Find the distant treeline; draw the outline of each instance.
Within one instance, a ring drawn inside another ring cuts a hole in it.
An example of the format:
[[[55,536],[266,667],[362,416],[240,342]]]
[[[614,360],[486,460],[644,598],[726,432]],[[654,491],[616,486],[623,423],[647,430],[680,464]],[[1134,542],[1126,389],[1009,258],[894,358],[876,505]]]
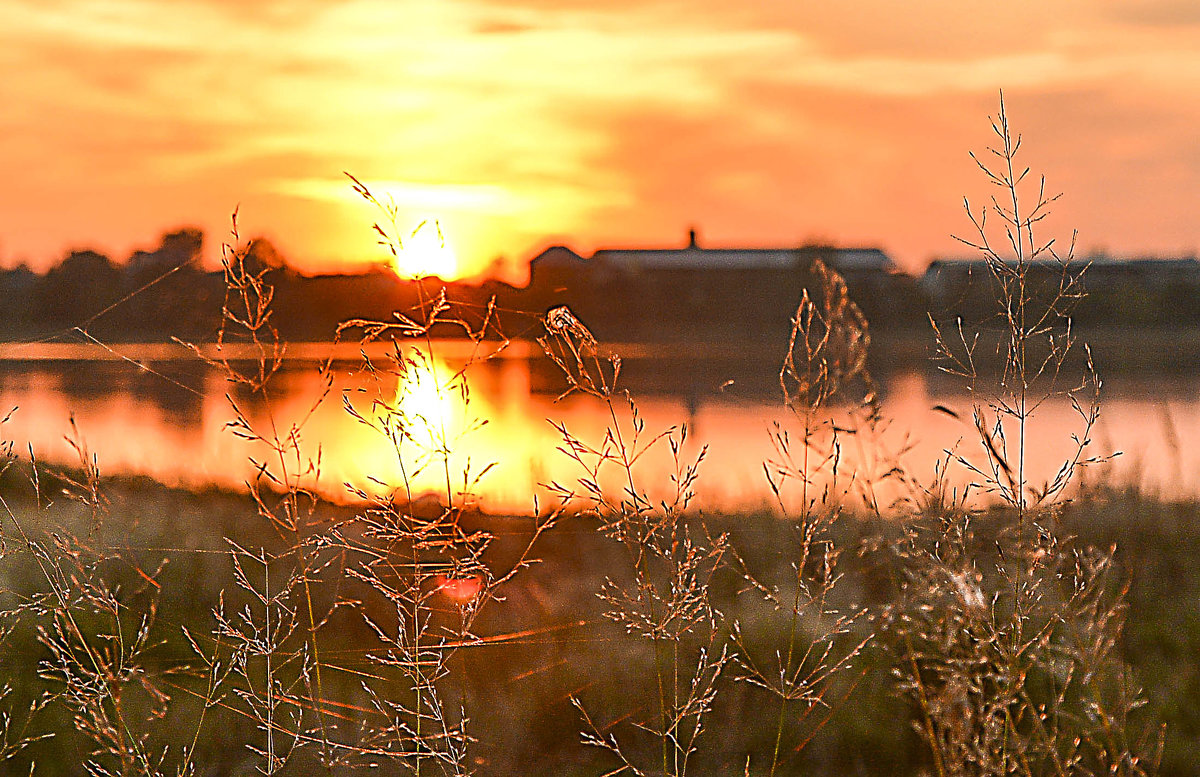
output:
[[[247,261],[251,268],[267,268],[275,291],[272,321],[283,338],[294,341],[331,340],[340,322],[353,319],[395,320],[394,313],[412,314],[445,286],[447,297],[456,303],[455,313],[477,328],[490,309],[500,331],[511,338],[541,335],[540,317],[550,308],[566,304],[603,341],[703,341],[778,340],[785,338],[804,288],[812,286],[811,270],[677,270],[628,276],[601,273],[537,279],[524,290],[494,281],[478,285],[403,280],[381,267],[356,275],[305,276],[295,272],[267,241],[253,242]],[[104,341],[211,340],[219,327],[225,294],[225,273],[202,270],[203,234],[194,228],[165,234],[157,250],[136,252],[122,265],[93,250],[75,251],[44,275],[22,267],[0,273],[0,340],[29,340],[63,336],[77,327]],[[1107,263],[1090,267],[1080,288],[1088,297],[1069,312],[1077,325],[1200,326],[1200,275],[1186,262]],[[929,313],[942,321],[960,316],[983,325],[996,311],[995,281],[983,266],[944,263],[921,279],[903,274],[876,272],[845,273],[850,293],[876,330],[927,327]],[[1037,285],[1057,284],[1062,272],[1045,267],[1032,273]],[[463,329],[445,325],[434,334],[459,335]]]
[[[62,262],[41,276],[23,266],[0,273],[0,300],[5,312],[0,321],[0,340],[68,339],[76,327],[105,342],[153,342],[178,338],[192,342],[212,341],[221,323],[226,296],[225,272],[202,269],[203,234],[197,229],[184,229],[164,235],[157,250],[136,252],[122,265],[92,250],[72,251]],[[273,289],[271,324],[288,341],[321,341],[333,339],[339,323],[354,318],[393,320],[395,311],[407,314],[424,306],[444,285],[431,279],[420,285],[403,280],[381,267],[360,274],[306,276],[294,271],[267,240],[251,242],[245,265],[250,271],[269,270],[266,279]],[[493,296],[511,297],[512,286],[491,283],[480,286],[445,284],[447,297],[462,303],[455,313],[481,321]],[[440,327],[439,334],[454,334],[450,327]]]

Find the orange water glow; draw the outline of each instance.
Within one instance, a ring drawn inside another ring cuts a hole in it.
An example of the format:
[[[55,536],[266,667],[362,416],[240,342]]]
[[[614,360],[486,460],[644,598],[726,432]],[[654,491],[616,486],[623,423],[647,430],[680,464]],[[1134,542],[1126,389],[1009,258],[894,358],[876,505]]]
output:
[[[475,441],[463,441],[464,436],[483,422],[474,416],[462,377],[442,358],[414,349],[390,370],[382,363],[365,385],[343,388],[347,402],[359,408],[362,419],[351,427],[344,427],[342,417],[328,414],[328,407],[313,418],[316,434],[338,446],[339,455],[332,464],[341,481],[376,496],[392,493],[411,499],[429,492],[448,502],[472,497],[469,487],[473,464],[462,453],[469,446],[473,450]],[[362,407],[364,399],[370,406],[366,413]]]
[[[444,356],[413,355],[407,371],[371,379],[359,370],[338,369],[333,396],[309,416],[314,396],[321,394],[322,378],[309,368],[282,371],[270,407],[277,427],[283,429],[306,418],[298,435],[304,459],[321,460],[319,475],[305,476],[303,484],[336,501],[355,501],[355,490],[379,497],[418,498],[426,495],[509,515],[530,515],[537,495],[543,510],[555,501],[546,483],[576,484],[585,473],[559,450],[563,440],[549,418],[592,445],[601,445],[612,422],[606,407],[589,397],[574,396],[560,401],[532,389],[531,362],[518,353],[473,366],[466,391],[457,374],[465,362],[448,350]],[[20,451],[30,444],[41,461],[70,464],[74,457],[64,441],[72,414],[103,475],[144,474],[169,484],[193,487],[216,485],[239,489],[256,472],[250,458],[264,460],[263,448],[234,437],[224,426],[231,418],[224,379],[208,371],[194,393],[163,394],[164,386],[154,376],[97,372],[98,366],[68,363],[0,372],[0,408],[20,407],[0,431]],[[688,462],[707,444],[693,505],[707,509],[757,509],[774,503],[764,478],[762,463],[778,457],[769,437],[775,423],[798,438],[798,421],[776,402],[714,398],[690,409],[682,396],[650,395],[638,403],[648,434],[686,423],[691,427],[680,457]],[[1193,382],[1160,380],[1149,393],[1143,386],[1111,392],[1092,438],[1096,454],[1125,449],[1122,457],[1085,475],[1091,482],[1128,483],[1172,497],[1200,494],[1200,452],[1177,443],[1200,434],[1200,406]],[[898,490],[865,492],[866,474],[887,471],[895,452],[907,448],[902,461],[915,478],[927,483],[948,448],[980,463],[983,452],[970,421],[969,395],[948,393],[921,373],[900,373],[885,382],[883,412],[893,423],[878,435],[845,436],[840,480],[829,485],[854,505],[869,497],[887,509]],[[1066,399],[1047,402],[1039,409],[1027,447],[1027,470],[1032,485],[1053,478],[1081,424]],[[674,463],[668,446],[661,442],[637,462],[636,480],[652,500],[672,499]],[[253,425],[269,429],[266,405],[246,400],[245,411]],[[619,499],[624,474],[612,464],[600,483]],[[962,466],[951,466],[951,486],[961,489],[970,478]],[[783,489],[785,505],[799,505],[800,487],[795,481]],[[354,419],[337,399],[342,392],[363,418]],[[938,404],[956,410],[961,421],[931,409]],[[628,435],[628,416],[619,404],[617,416]],[[98,381],[99,387],[79,385],[85,379]]]

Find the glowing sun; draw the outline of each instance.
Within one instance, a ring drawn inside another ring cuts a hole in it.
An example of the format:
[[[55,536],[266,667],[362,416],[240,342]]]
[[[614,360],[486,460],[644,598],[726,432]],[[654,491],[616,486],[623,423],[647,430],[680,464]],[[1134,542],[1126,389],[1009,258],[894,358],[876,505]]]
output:
[[[426,222],[418,226],[413,232],[397,249],[393,258],[393,270],[402,277],[422,277],[436,275],[444,279],[451,279],[458,276],[458,260],[440,228],[436,222]]]

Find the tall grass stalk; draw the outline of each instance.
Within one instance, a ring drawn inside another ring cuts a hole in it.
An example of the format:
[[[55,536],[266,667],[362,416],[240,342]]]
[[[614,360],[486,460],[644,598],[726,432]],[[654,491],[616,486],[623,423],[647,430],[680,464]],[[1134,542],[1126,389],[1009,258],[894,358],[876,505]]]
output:
[[[467,700],[453,711],[448,702],[456,653],[482,643],[473,628],[486,604],[500,599],[502,588],[521,571],[537,561],[532,552],[540,537],[556,524],[558,513],[542,514],[534,503],[533,529],[525,546],[513,559],[501,564],[488,556],[495,536],[485,529],[467,527],[465,518],[475,503],[475,490],[495,464],[474,467],[467,456],[456,474],[454,453],[469,444],[469,435],[488,421],[471,417],[468,369],[499,354],[508,344],[490,307],[472,322],[469,312],[447,300],[444,289],[428,294],[423,279],[414,279],[420,294],[416,311],[396,312],[392,321],[351,320],[339,326],[338,337],[357,331],[364,349],[362,369],[373,378],[378,394],[364,398],[347,391],[342,404],[350,416],[388,441],[399,473],[399,482],[376,481],[375,493],[347,485],[367,509],[351,521],[335,526],[322,541],[347,557],[346,575],[360,584],[364,597],[356,605],[381,649],[369,656],[388,681],[387,670],[397,670],[399,685],[363,683],[373,707],[387,722],[369,737],[368,746],[407,763],[416,774],[431,770],[456,774],[470,773]],[[448,326],[475,343],[475,352],[462,368],[445,375],[439,369],[433,331]],[[364,184],[352,178],[356,192],[385,215],[374,229],[394,259],[405,249],[395,205],[379,201]],[[410,407],[408,392],[431,385],[437,405],[456,402],[467,418],[460,429],[449,429],[445,412],[425,407]],[[429,467],[440,471],[443,487],[438,506],[423,506],[415,480]],[[385,365],[367,358],[365,344],[382,339],[391,340],[392,352]]]
[[[559,450],[578,466],[579,475],[574,485],[547,484],[562,506],[581,510],[598,522],[598,530],[625,549],[633,579],[630,585],[607,577],[598,595],[607,607],[604,615],[628,633],[649,641],[657,693],[657,720],[653,723],[634,712],[636,728],[620,738],[600,729],[583,698],[571,697],[584,722],[583,743],[608,751],[620,762],[619,770],[641,775],[652,767],[636,736],[638,729],[657,740],[658,768],[663,775],[685,775],[716,695],[718,682],[730,658],[721,631],[723,617],[711,601],[710,584],[723,565],[728,546],[727,535],[711,535],[703,525],[689,524],[685,516],[707,448],[703,446],[693,458],[685,453],[688,437],[687,425],[649,434],[632,398],[618,387],[621,365],[620,357],[603,355],[592,333],[566,307],[550,309],[545,318],[546,335],[538,341],[563,374],[568,386],[562,397],[577,393],[601,402],[610,422],[601,439],[586,442],[561,424],[554,424],[562,440]],[[639,461],[665,444],[673,463],[669,496],[656,504],[639,482]]]
[[[769,570],[756,570],[735,548],[731,553],[746,587],[785,618],[783,645],[775,650],[775,667],[762,655],[763,647],[775,647],[774,640],[763,639],[760,625],[754,639],[747,639],[739,622],[733,624],[732,639],[737,649],[738,679],[769,693],[777,703],[768,773],[773,776],[784,763],[783,747],[787,722],[798,729],[817,708],[831,708],[826,696],[841,672],[847,670],[872,637],[855,633],[866,611],[838,612],[828,600],[840,577],[837,567],[841,549],[834,546],[828,531],[839,516],[856,475],[843,471],[843,436],[856,431],[834,424],[831,402],[850,398],[859,419],[868,425],[876,415],[875,396],[865,362],[870,340],[867,322],[849,296],[843,279],[819,260],[809,270],[811,282],[804,291],[793,320],[787,351],[779,372],[779,385],[784,404],[798,422],[801,437],[794,439],[789,429],[776,425],[771,434],[775,456],[763,464],[764,474],[784,520],[791,525],[792,543],[778,549],[784,567],[790,568],[791,579],[780,580],[767,577]],[[791,752],[798,753],[824,723],[816,722],[805,732],[797,731],[798,742]],[[790,506],[793,489],[799,491],[799,507],[795,514]],[[801,709],[794,719],[788,714],[797,706]]]
[[[91,540],[102,528],[108,505],[100,483],[98,460],[89,451],[72,417],[68,443],[78,457],[79,477],[61,473],[52,478],[63,497],[81,506],[92,536],[80,539],[68,526],[56,526],[49,516],[50,499],[43,486],[43,469],[30,450],[28,476],[37,528],[30,527],[1,496],[0,559],[10,563],[27,553],[46,589],[27,596],[15,590],[5,590],[6,598],[19,602],[0,611],[0,635],[9,648],[23,622],[29,621],[44,652],[35,673],[45,690],[31,697],[19,727],[10,708],[2,714],[4,760],[9,760],[33,744],[56,734],[31,732],[31,727],[59,708],[68,715],[80,736],[91,743],[81,766],[94,774],[160,774],[162,756],[154,751],[162,730],[155,725],[170,698],[158,688],[156,675],[147,669],[156,647],[157,590],[141,588],[130,594],[123,591],[119,572],[111,569],[118,560],[94,548]],[[11,442],[2,444],[0,470],[7,471],[17,462]],[[8,684],[0,697],[13,693]]]
[[[1098,419],[1100,383],[1087,353],[1080,380],[1062,389],[1059,381],[1074,343],[1069,310],[1082,296],[1082,267],[1073,260],[1073,244],[1061,255],[1052,240],[1039,243],[1037,229],[1055,198],[1046,196],[1044,178],[1035,184],[1032,206],[1025,203],[1028,170],[1017,163],[1022,139],[1011,130],[1003,101],[992,126],[998,142],[977,165],[999,192],[981,212],[966,206],[977,236],[962,241],[982,253],[997,294],[1002,373],[993,378],[978,367],[979,334],[969,335],[961,320],[951,329],[932,319],[942,369],[966,381],[972,396],[980,398],[971,409],[969,424],[979,446],[976,456],[960,442],[948,448],[945,465],[957,465],[971,477],[968,489],[999,503],[988,510],[973,506],[967,494],[946,504],[948,467],[935,470],[935,482],[911,498],[914,514],[905,541],[894,546],[900,562],[897,603],[882,615],[883,630],[898,655],[897,672],[918,708],[921,731],[938,775],[1147,774],[1155,772],[1158,756],[1154,729],[1140,730],[1135,719],[1140,697],[1116,648],[1123,624],[1123,591],[1112,579],[1112,552],[1074,547],[1055,527],[1069,488],[1083,468],[1104,461],[1090,452],[1090,434]],[[1043,402],[1065,393],[1080,419],[1062,464],[1038,484],[1027,463],[1031,426]],[[1000,238],[993,236],[988,214],[1001,223]]]
[[[277,547],[247,548],[233,538],[227,539],[236,587],[246,599],[243,608],[227,613],[224,596],[215,612],[214,650],[200,653],[200,661],[209,668],[209,694],[226,691],[222,686],[236,678],[240,682],[229,690],[263,731],[263,745],[246,745],[263,759],[259,770],[271,775],[283,768],[296,748],[316,741],[319,759],[328,769],[340,759],[327,723],[314,581],[325,562],[310,541],[318,499],[314,488],[320,476],[320,454],[310,455],[302,443],[304,426],[332,388],[328,364],[323,369],[323,389],[315,398],[307,414],[281,428],[274,410],[273,380],[283,366],[286,348],[272,322],[275,289],[268,276],[273,269],[256,260],[251,243],[240,244],[235,212],[231,242],[222,247],[226,290],[216,342],[218,358],[209,361],[222,371],[231,389],[225,395],[233,416],[226,429],[252,446],[250,456],[255,475],[245,483],[259,517],[278,541]],[[251,345],[252,358],[237,361],[224,354],[227,346]],[[263,410],[255,419],[242,398],[247,396]],[[315,714],[315,738],[308,734],[307,710]],[[205,696],[206,711],[216,697]],[[229,668],[225,673],[218,671],[224,661]]]

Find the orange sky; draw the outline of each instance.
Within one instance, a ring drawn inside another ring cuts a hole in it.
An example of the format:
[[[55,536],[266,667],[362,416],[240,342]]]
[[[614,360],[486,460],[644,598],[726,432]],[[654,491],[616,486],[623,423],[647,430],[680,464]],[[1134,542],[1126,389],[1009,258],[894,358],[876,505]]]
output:
[[[377,215],[355,199],[343,170],[394,196],[404,226],[436,217],[466,272],[502,256],[521,263],[548,242],[565,242],[585,253],[602,245],[677,245],[692,224],[709,245],[794,245],[810,239],[882,246],[907,268],[919,268],[933,255],[960,252],[948,235],[969,233],[960,198],[991,194],[966,154],[990,143],[988,120],[1004,87],[1011,118],[1026,135],[1027,163],[1047,174],[1051,188],[1065,193],[1050,225],[1064,237],[1077,227],[1082,249],[1174,255],[1200,248],[1200,4],[1186,0],[1040,0],[979,4],[959,0],[838,2],[690,0],[256,0],[5,0],[0,11],[0,263],[43,267],[73,247],[94,246],[123,259],[132,249],[154,247],[161,232],[187,224],[205,228],[212,259],[237,205],[244,234],[266,234],[303,270],[380,259],[369,227]]]

